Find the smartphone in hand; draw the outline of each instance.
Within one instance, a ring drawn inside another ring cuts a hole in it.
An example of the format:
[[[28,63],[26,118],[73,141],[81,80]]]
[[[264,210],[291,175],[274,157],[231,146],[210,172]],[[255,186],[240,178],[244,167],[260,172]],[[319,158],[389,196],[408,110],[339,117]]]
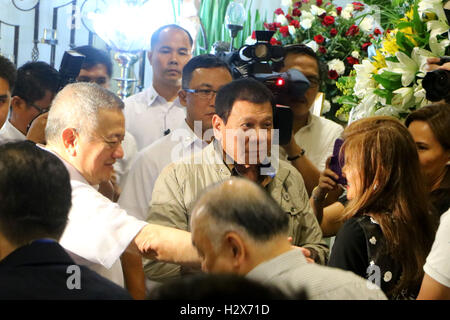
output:
[[[342,174],[342,167],[344,163],[344,154],[340,154],[340,152],[342,145],[344,141],[342,139],[338,138],[335,142],[333,150],[333,154],[330,161],[329,166],[329,168],[339,176],[338,180],[336,181],[337,183],[342,185],[343,186],[347,185],[347,182],[345,178]]]

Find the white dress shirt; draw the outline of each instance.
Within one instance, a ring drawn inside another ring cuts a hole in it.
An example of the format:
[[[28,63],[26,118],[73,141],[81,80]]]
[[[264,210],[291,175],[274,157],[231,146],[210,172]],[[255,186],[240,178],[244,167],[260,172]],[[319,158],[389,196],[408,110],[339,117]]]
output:
[[[67,225],[59,242],[65,248],[78,264],[85,265],[110,280],[123,287],[124,283],[120,257],[124,251],[137,234],[147,224],[129,215],[115,203],[102,195],[92,186],[86,180],[72,165],[62,160],[69,172],[72,190],[72,206],[69,213]]]
[[[340,138],[343,131],[344,130],[342,126],[332,121],[325,118],[310,114],[307,125],[300,129],[294,136],[296,142],[301,148],[305,150],[305,154],[308,158],[317,168],[320,171],[324,171],[327,158],[331,156],[333,152],[334,143],[337,138]],[[287,159],[287,155],[283,148],[280,148],[280,155],[281,159]]]
[[[26,136],[11,124],[9,120],[6,120],[2,128],[0,130],[0,143],[4,143],[16,141],[21,141],[26,140]]]
[[[209,144],[199,138],[184,121],[180,128],[173,131],[168,135],[158,140],[149,146],[140,151],[128,175],[118,202],[120,206],[130,214],[141,220],[147,220],[154,185],[157,178],[164,167],[171,163],[190,156],[195,152],[200,151]]]
[[[152,143],[171,131],[182,126],[186,115],[186,110],[180,103],[178,98],[172,102],[167,101],[155,91],[152,85],[151,87],[143,91],[124,100],[125,106],[124,112],[125,116],[126,128],[136,139],[138,150],[141,150]]]
[[[450,288],[450,207],[449,210],[442,215],[440,219],[440,224],[431,250],[426,260],[426,262],[423,268],[426,274],[442,285]]]
[[[137,144],[135,139],[133,135],[126,130],[122,146],[124,154],[123,159],[117,159],[113,166],[115,171],[117,180],[116,182],[122,189],[124,184],[126,177],[130,169],[134,159],[136,156],[138,151],[137,148]]]

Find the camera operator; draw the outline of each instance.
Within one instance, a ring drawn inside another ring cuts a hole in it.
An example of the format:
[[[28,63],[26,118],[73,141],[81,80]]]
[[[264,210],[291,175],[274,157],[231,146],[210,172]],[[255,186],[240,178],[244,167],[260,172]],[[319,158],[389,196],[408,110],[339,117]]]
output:
[[[438,101],[436,97],[433,100],[433,95],[440,97],[448,103],[450,103],[450,89],[449,85],[450,79],[450,59],[447,57],[440,58],[434,57],[427,59],[427,69],[428,73],[423,82],[423,86],[427,91],[427,99],[434,101]],[[435,86],[434,79],[435,77],[430,78],[430,74],[436,73],[437,70],[444,70],[445,73],[441,75],[439,81],[438,86]],[[429,78],[432,82],[428,85],[427,82]],[[445,79],[441,78],[444,77]]]
[[[289,160],[291,163],[302,175],[309,195],[311,195],[313,188],[318,185],[320,171],[324,171],[326,160],[332,153],[335,140],[340,137],[343,129],[340,125],[330,120],[311,114],[310,110],[313,105],[320,87],[321,79],[321,72],[320,62],[314,51],[305,45],[296,44],[283,47],[285,50],[284,60],[281,64],[275,67],[275,71],[284,72],[290,69],[296,69],[303,73],[310,83],[310,86],[302,98],[295,101],[292,98],[288,103],[293,113],[293,130],[291,141],[280,150],[280,158]]]
[[[46,113],[50,109],[51,103],[58,89],[60,78],[58,71],[45,62],[40,61],[36,62],[29,62],[17,69],[17,78],[11,100],[10,115],[8,120],[4,124],[0,131],[0,140],[4,142],[22,140],[26,140],[27,131],[30,124],[38,115]]]

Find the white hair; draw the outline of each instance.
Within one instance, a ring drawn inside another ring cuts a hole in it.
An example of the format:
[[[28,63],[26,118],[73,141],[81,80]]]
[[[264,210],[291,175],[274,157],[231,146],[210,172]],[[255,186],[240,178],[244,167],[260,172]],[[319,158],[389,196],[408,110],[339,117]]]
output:
[[[52,103],[52,106],[49,112],[45,133],[47,143],[57,143],[63,131],[67,128],[74,128],[79,132],[88,136],[97,128],[99,109],[122,110],[124,106],[123,102],[113,93],[108,90],[101,87],[96,84],[88,83],[76,83],[67,85],[64,89],[57,94]]]

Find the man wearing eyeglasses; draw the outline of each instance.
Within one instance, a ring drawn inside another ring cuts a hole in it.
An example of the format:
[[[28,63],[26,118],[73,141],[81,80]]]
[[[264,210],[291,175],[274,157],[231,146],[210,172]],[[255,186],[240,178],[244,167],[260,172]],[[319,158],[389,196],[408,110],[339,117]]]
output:
[[[216,91],[233,80],[228,65],[213,55],[207,54],[194,57],[183,67],[182,78],[182,88],[178,93],[180,102],[186,109],[186,116],[183,125],[179,128],[174,130],[168,135],[158,140],[140,152],[129,173],[118,203],[123,208],[130,214],[145,221],[148,216],[149,207],[152,197],[153,187],[156,179],[165,166],[182,158],[190,156],[194,152],[200,151],[207,146],[212,137],[212,118],[215,113],[214,105]]]
[[[290,69],[296,69],[303,73],[310,82],[310,87],[302,98],[296,101],[289,101],[289,105],[293,113],[293,133],[290,143],[284,146],[280,150],[280,155],[282,159],[287,159],[303,176],[308,194],[311,195],[313,188],[318,185],[319,178],[320,174],[325,168],[326,159],[332,154],[335,140],[341,136],[343,129],[340,125],[330,120],[311,114],[310,110],[314,103],[320,88],[321,79],[320,62],[314,51],[310,48],[304,45],[291,45],[285,47],[285,57],[281,66],[277,71],[284,72]]]
[[[17,69],[17,78],[14,89],[12,94],[9,120],[5,122],[0,131],[0,140],[6,142],[10,141],[25,140],[30,123],[38,116],[49,111],[53,99],[57,91],[60,77],[56,69],[55,69],[45,62],[40,61],[36,62],[29,62]]]

